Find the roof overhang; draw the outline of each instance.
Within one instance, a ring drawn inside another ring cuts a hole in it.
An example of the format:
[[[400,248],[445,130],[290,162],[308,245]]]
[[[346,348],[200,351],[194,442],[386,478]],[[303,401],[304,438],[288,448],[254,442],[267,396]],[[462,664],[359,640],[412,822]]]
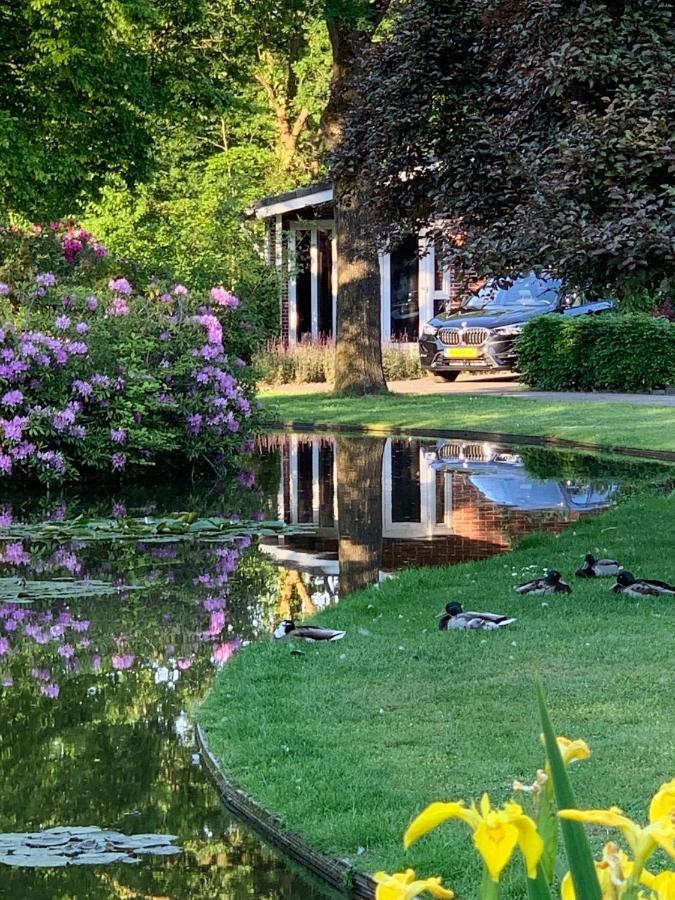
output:
[[[323,182],[277,195],[266,197],[255,203],[249,212],[258,219],[263,219],[278,215],[332,202],[333,198],[333,188],[329,182]]]

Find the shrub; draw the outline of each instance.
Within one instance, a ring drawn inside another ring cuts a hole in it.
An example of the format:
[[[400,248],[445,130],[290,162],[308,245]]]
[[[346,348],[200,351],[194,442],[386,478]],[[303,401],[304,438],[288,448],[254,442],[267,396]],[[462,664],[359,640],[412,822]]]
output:
[[[675,327],[665,318],[656,318],[642,314],[608,315],[573,318],[550,315],[539,317],[528,323],[518,342],[519,369],[527,383],[542,390],[576,390],[643,391],[675,384]]]
[[[334,379],[334,343],[329,339],[323,339],[318,342],[303,342],[294,346],[284,346],[283,341],[270,341],[254,357],[254,368],[259,380],[271,385],[297,383],[332,383]],[[383,368],[387,380],[395,380],[421,378],[424,374],[420,362],[416,344],[405,347],[390,344],[383,347]]]
[[[219,286],[205,296],[194,295],[184,286],[151,279],[145,284],[133,284],[127,275],[129,267],[115,261],[85,231],[55,224],[51,229],[29,236],[5,232],[0,274],[13,280],[0,283],[0,417],[0,476],[32,475],[43,480],[78,476],[90,470],[121,472],[162,462],[227,464],[241,448],[251,421],[253,381],[245,361],[256,335],[239,314],[237,298]]]

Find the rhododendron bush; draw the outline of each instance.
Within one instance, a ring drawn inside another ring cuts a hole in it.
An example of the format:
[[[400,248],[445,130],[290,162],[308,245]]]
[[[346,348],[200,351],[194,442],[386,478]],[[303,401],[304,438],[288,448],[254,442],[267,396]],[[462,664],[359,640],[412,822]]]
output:
[[[129,264],[111,258],[93,236],[71,224],[55,223],[27,234],[12,228],[0,231],[0,477],[31,476],[43,480],[75,478],[91,469],[111,473],[138,473],[144,466],[194,464],[227,465],[244,446],[251,426],[254,385],[246,362],[257,333],[244,319],[236,296],[219,284],[206,295],[192,293],[187,286],[145,277]]]

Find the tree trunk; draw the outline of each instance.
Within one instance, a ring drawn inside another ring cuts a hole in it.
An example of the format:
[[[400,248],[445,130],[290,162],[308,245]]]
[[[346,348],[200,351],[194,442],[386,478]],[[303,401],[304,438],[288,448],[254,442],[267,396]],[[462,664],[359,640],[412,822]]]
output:
[[[369,394],[386,392],[387,388],[382,367],[379,260],[374,235],[374,223],[367,203],[356,189],[353,178],[349,174],[333,173],[334,213],[338,255],[336,351],[334,394]],[[335,150],[343,139],[347,115],[355,96],[350,86],[358,75],[359,67],[369,47],[373,31],[362,29],[349,22],[334,18],[327,21],[333,56],[333,73],[330,98],[322,120],[322,127],[329,151]]]
[[[343,438],[338,437],[336,441],[337,459],[337,484],[339,539],[339,558],[340,570],[339,593],[341,598],[378,581],[382,554],[382,464],[385,439]]]

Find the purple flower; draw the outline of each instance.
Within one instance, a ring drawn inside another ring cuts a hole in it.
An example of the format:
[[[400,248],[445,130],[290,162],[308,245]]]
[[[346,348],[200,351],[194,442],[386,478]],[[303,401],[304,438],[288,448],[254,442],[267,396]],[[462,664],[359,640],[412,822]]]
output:
[[[43,287],[51,287],[56,285],[56,276],[51,272],[36,274],[35,282],[39,285]]]
[[[110,430],[110,437],[113,443],[122,443],[126,442],[128,435],[127,429],[121,427],[119,428],[114,428]]]
[[[172,303],[174,298],[173,298],[171,294],[165,293],[160,296],[160,300],[164,303]]]
[[[130,311],[129,306],[125,298],[121,296],[116,296],[112,302],[108,310],[109,314],[114,317],[123,317],[128,315]]]
[[[211,299],[217,304],[221,306],[225,306],[231,308],[237,308],[240,304],[239,299],[222,287],[213,287],[210,292]]]
[[[62,455],[60,452],[50,451],[38,451],[36,457],[50,468],[59,474],[63,475],[65,472],[65,463]]]
[[[8,652],[10,648],[10,644],[8,638],[2,636],[0,639],[0,656],[1,656]]]
[[[38,680],[46,682],[50,681],[51,677],[51,673],[49,669],[45,668],[35,668],[35,667],[31,669],[31,675]]]
[[[87,309],[92,312],[95,311],[98,305],[98,301],[96,297],[92,295],[88,298],[87,303]]]
[[[131,668],[135,659],[134,655],[130,654],[121,654],[112,656],[112,665],[114,669],[119,671]]]
[[[72,298],[68,296],[64,296],[62,300],[62,305],[64,309],[68,309],[72,308],[74,304]]]
[[[41,693],[45,696],[54,699],[58,697],[60,692],[59,685],[55,683],[49,683],[41,686],[40,689]]]
[[[10,675],[4,675],[1,682],[2,686],[6,688],[9,687],[13,686],[14,682],[12,676]]]
[[[188,289],[184,285],[180,283],[175,283],[171,288],[172,293],[178,296],[181,295],[185,295],[188,293]]]
[[[57,654],[66,659],[70,659],[75,655],[75,651],[74,647],[70,644],[66,643],[58,647]]]
[[[13,407],[21,404],[25,398],[23,394],[19,389],[7,391],[2,397],[2,404],[9,407]]]
[[[93,394],[93,390],[92,386],[89,382],[77,379],[72,382],[72,389],[85,398],[89,397]]]
[[[5,505],[2,507],[0,507],[0,528],[4,528],[12,526],[13,521],[13,516],[12,507],[9,505]]]
[[[4,282],[0,282],[0,295],[3,296],[7,296],[10,292],[10,288],[8,284]]]
[[[187,432],[191,435],[197,435],[201,430],[202,422],[203,418],[201,414],[197,413],[187,415],[186,419],[187,421]]]
[[[108,376],[104,374],[94,374],[90,380],[92,385],[99,387],[107,388],[110,384],[110,380]]]
[[[244,487],[249,488],[253,487],[255,484],[255,476],[253,472],[247,471],[243,471],[239,473],[238,478],[239,481]]]
[[[12,565],[21,565],[30,563],[31,559],[30,555],[24,549],[22,542],[13,542],[5,545],[4,550],[0,555],[3,562]]]
[[[23,434],[23,429],[27,427],[29,422],[29,418],[24,416],[15,416],[10,420],[0,419],[0,426],[4,433],[5,438],[10,441],[21,441]]]
[[[111,463],[113,471],[119,471],[124,469],[127,462],[127,458],[125,454],[117,453],[111,455]]]
[[[92,671],[99,671],[101,667],[101,657],[98,655],[94,655],[91,661]]]
[[[57,317],[55,321],[55,325],[58,330],[66,330],[70,327],[71,323],[70,318],[66,315],[62,315]]]
[[[130,295],[133,290],[132,286],[127,279],[123,278],[111,279],[108,284],[109,289],[119,294]]]
[[[112,509],[111,514],[113,518],[125,517],[128,511],[126,505],[122,502],[115,501],[112,505]]]
[[[84,322],[79,322],[76,326],[76,332],[79,334],[87,334],[89,330],[88,324]]]

